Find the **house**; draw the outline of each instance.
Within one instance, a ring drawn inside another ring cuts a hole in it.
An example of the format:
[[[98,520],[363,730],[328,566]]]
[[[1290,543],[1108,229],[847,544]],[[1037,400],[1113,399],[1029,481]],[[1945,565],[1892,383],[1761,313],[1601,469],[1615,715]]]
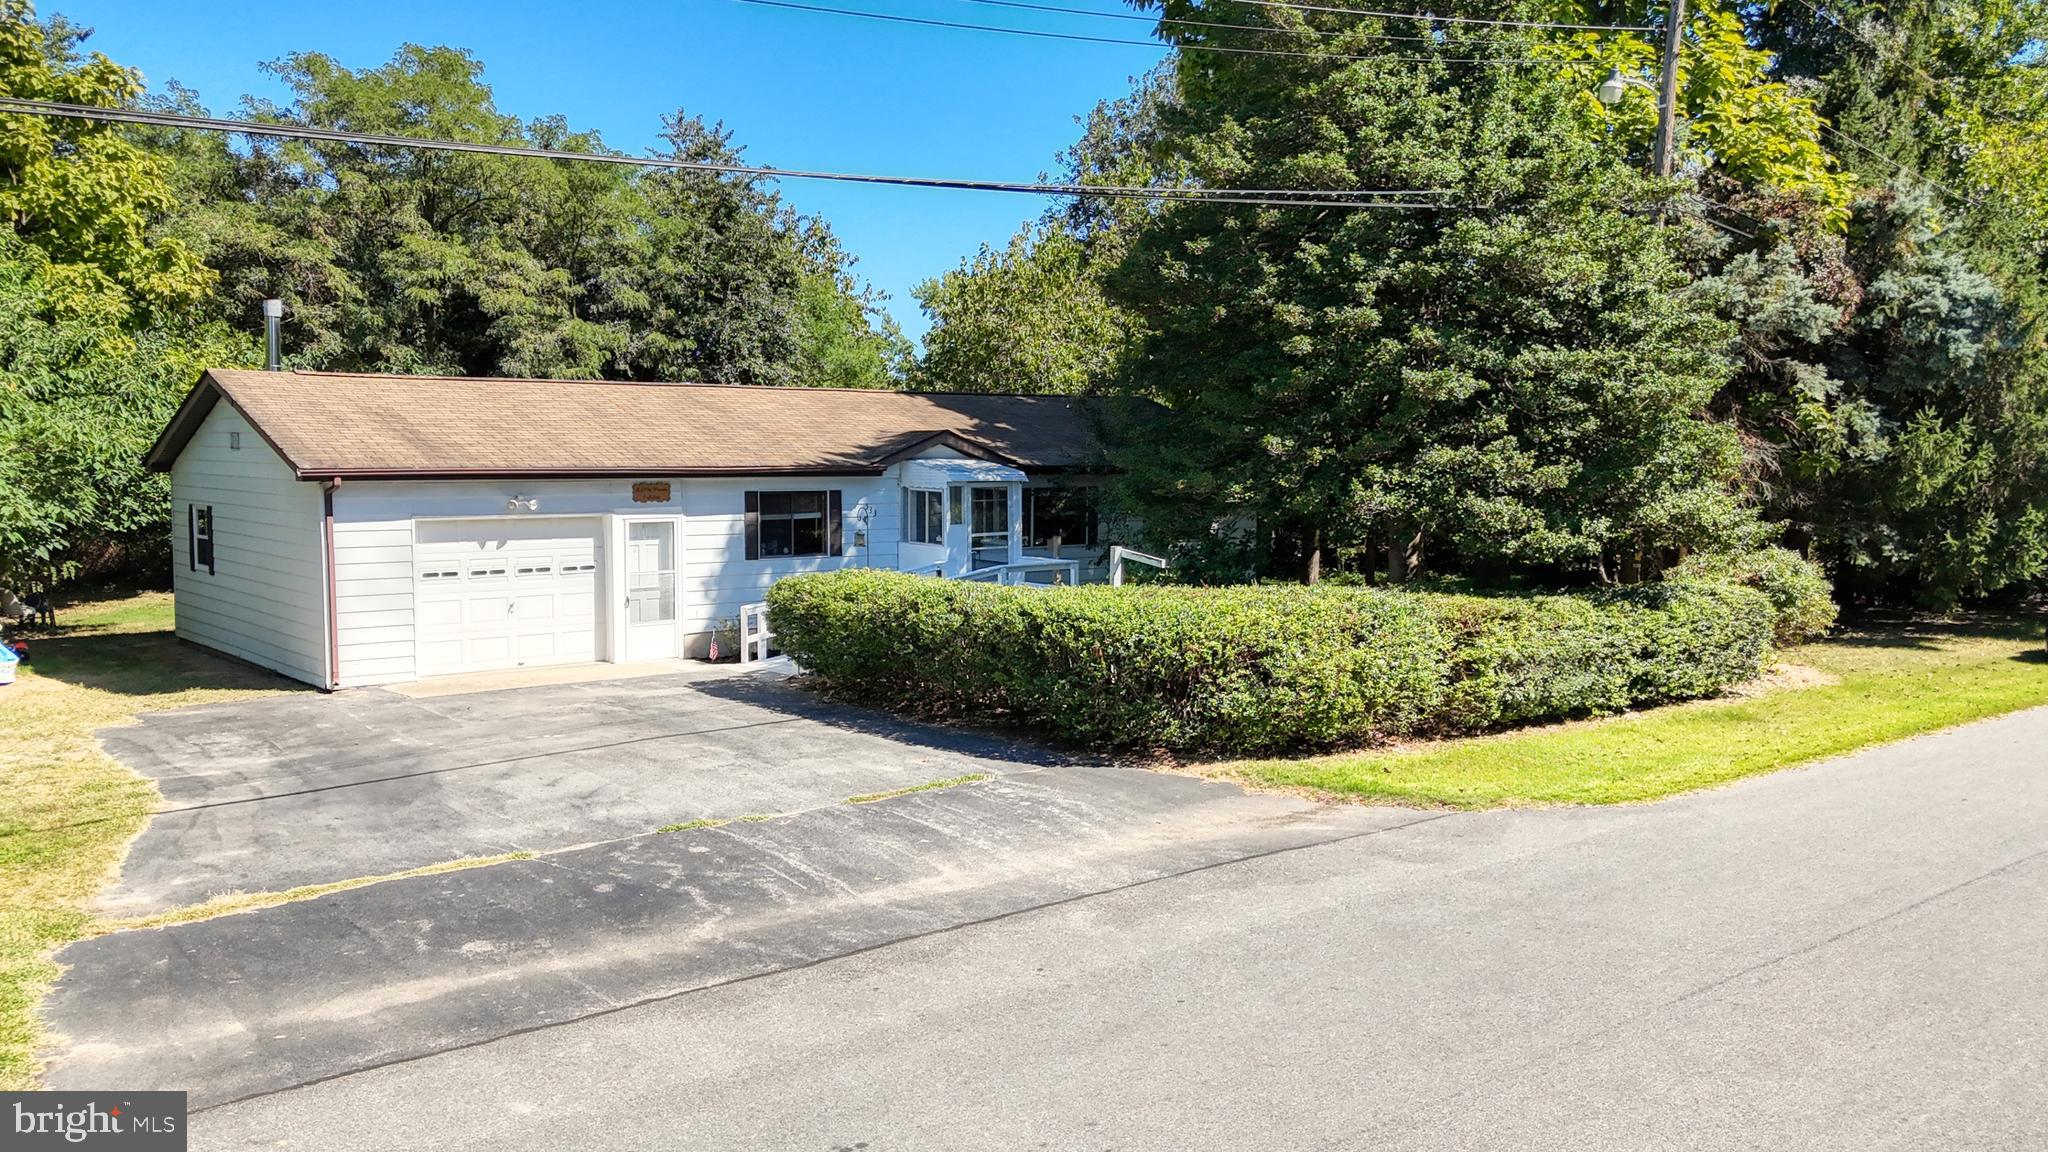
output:
[[[151,448],[148,466],[170,474],[178,636],[325,688],[373,685],[496,668],[704,655],[714,633],[785,575],[867,566],[972,578],[1099,579],[1105,548],[1090,491],[1107,467],[1095,430],[1105,402],[1059,397],[703,385],[217,370],[207,372]]]

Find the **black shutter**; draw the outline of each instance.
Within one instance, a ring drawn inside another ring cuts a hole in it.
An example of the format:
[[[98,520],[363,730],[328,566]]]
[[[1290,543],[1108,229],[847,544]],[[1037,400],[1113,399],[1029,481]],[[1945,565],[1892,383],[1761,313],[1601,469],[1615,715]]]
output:
[[[197,571],[196,506],[188,503],[188,564],[193,571]]]
[[[746,491],[744,499],[745,543],[745,559],[756,560],[760,559],[759,491]]]
[[[834,556],[843,556],[843,534],[842,493],[840,489],[829,490],[828,503],[828,554]]]

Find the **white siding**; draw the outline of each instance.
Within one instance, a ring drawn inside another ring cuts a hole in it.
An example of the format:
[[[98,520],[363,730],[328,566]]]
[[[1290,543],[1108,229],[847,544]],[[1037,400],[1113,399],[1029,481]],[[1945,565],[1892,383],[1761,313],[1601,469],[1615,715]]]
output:
[[[182,638],[317,685],[326,684],[326,638],[321,493],[319,484],[297,480],[282,460],[228,403],[217,404],[176,460],[171,472],[173,557],[177,634]],[[193,506],[211,507],[214,530],[214,572],[193,565],[189,528]]]
[[[681,516],[679,615],[689,654],[701,654],[707,634],[746,603],[760,600],[769,584],[784,575],[846,567],[894,567],[901,495],[892,476],[671,479],[671,499],[665,503],[634,503],[631,479],[535,481],[386,481],[345,483],[336,493],[336,586],[340,625],[340,684],[349,687],[416,680],[414,594],[414,525],[416,518],[464,518],[505,516],[513,496],[539,504],[528,516]],[[842,491],[844,556],[745,560],[744,501],[747,490],[836,490]],[[865,505],[875,508],[867,526],[868,546],[857,545],[858,511]],[[606,545],[604,588],[617,589],[613,550]]]
[[[684,559],[681,613],[685,633],[694,636],[712,631],[720,621],[735,617],[742,605],[759,601],[773,581],[793,574],[861,567],[896,568],[902,501],[894,467],[881,477],[778,477],[690,480],[681,485],[684,508]],[[820,490],[836,488],[842,492],[844,555],[835,557],[783,557],[747,561],[745,545],[745,492],[750,491]],[[866,530],[867,546],[857,545],[858,517],[862,508],[873,509]]]
[[[514,496],[539,502],[535,515],[546,517],[620,514],[635,515],[675,514],[681,508],[680,485],[673,485],[670,502],[635,504],[631,498],[632,480],[586,481],[347,481],[335,494],[336,589],[339,618],[340,683],[347,687],[417,680],[414,535],[416,518],[474,518],[504,516]]]

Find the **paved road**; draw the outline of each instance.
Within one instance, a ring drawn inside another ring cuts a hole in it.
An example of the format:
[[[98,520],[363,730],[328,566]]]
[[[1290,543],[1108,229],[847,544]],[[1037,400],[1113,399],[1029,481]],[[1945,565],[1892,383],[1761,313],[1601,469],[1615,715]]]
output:
[[[1162,877],[821,962],[204,1111],[194,1118],[193,1148],[780,1148],[1405,1149],[2044,1148],[2048,1138],[2048,709],[1658,805],[1442,816]]]

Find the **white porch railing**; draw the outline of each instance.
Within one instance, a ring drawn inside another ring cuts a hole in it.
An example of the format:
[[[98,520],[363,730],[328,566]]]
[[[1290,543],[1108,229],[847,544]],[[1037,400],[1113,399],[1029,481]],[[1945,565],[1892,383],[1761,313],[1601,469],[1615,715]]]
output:
[[[961,580],[1016,586],[1030,586],[1044,583],[1028,579],[1031,574],[1039,572],[1051,572],[1055,574],[1052,584],[1074,585],[1079,583],[1080,561],[1069,559],[1035,559],[1025,561],[985,567],[961,575]]]
[[[739,659],[742,664],[754,663],[768,659],[773,635],[769,626],[766,603],[753,603],[741,606],[739,617]]]
[[[1169,567],[1169,560],[1158,556],[1141,552],[1118,545],[1110,548],[1109,569],[1109,583],[1113,586],[1121,586],[1124,582],[1124,569],[1127,561],[1135,562],[1162,569]]]

